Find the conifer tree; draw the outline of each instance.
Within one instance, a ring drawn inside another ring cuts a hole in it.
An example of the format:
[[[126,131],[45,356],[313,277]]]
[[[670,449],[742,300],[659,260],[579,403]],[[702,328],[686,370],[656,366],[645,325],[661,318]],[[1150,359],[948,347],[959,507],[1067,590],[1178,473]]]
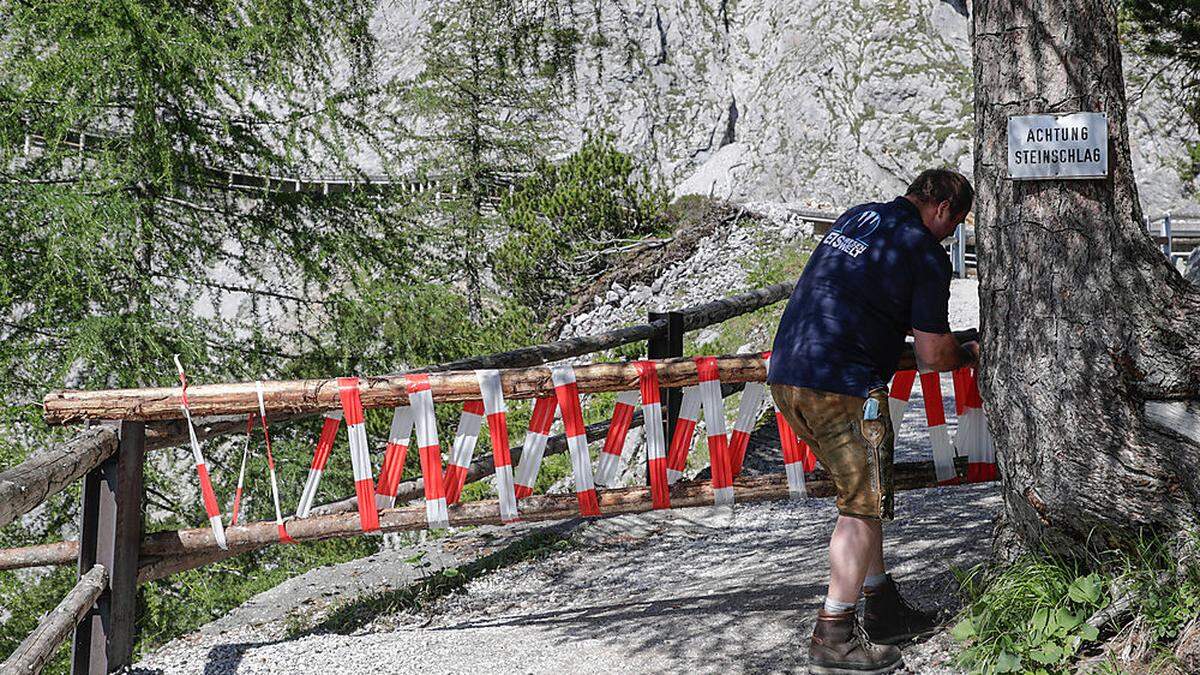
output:
[[[484,274],[491,266],[487,251],[498,239],[487,235],[501,226],[494,207],[509,190],[515,177],[527,172],[557,147],[553,137],[554,107],[563,88],[569,82],[577,38],[575,31],[558,27],[552,4],[536,9],[511,0],[453,0],[433,6],[427,18],[429,28],[423,40],[424,71],[408,91],[406,115],[421,121],[410,133],[424,159],[423,170],[442,185],[432,204],[442,216],[444,249],[457,252],[464,276],[471,319],[478,320],[483,309]]]

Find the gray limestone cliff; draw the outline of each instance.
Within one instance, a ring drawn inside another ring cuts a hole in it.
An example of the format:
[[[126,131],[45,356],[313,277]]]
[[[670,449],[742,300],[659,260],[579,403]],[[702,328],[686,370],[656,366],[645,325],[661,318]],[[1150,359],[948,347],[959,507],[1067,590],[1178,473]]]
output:
[[[962,0],[766,0],[597,0],[560,5],[554,20],[580,34],[573,84],[558,125],[569,146],[587,129],[613,132],[622,147],[652,161],[677,194],[710,194],[739,201],[824,202],[834,206],[896,194],[921,167],[950,166],[969,173],[972,166],[972,80],[968,17]],[[1160,65],[1127,53],[1126,65],[1134,159],[1144,205],[1151,214],[1193,203],[1197,180],[1180,177],[1187,162],[1187,143],[1197,141],[1197,132],[1171,97],[1170,78],[1159,75]],[[375,21],[384,71],[402,78],[420,69],[414,61],[425,3],[411,0],[383,6]]]

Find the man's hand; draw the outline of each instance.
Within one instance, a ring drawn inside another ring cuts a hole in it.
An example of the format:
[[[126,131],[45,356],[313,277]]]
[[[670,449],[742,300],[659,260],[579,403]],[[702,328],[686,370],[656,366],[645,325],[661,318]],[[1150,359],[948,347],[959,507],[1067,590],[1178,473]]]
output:
[[[977,363],[979,356],[979,344],[973,341],[960,345],[952,333],[930,333],[913,329],[915,355],[920,368],[941,372],[954,370],[960,367]]]
[[[974,366],[978,365],[980,357],[980,344],[976,341],[972,340],[961,345],[961,348],[964,349],[969,357],[969,361],[964,363],[959,367],[966,366]]]

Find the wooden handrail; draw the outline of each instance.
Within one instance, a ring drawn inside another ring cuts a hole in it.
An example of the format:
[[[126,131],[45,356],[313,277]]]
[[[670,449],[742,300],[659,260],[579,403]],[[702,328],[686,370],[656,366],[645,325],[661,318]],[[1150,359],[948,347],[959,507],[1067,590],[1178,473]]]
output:
[[[69,390],[50,392],[43,401],[47,423],[62,424],[93,419],[144,421],[177,419],[182,417],[179,387],[89,391]],[[313,413],[339,409],[341,404],[337,380],[333,378],[263,382],[265,405],[268,413],[285,414]],[[229,414],[249,414],[258,410],[256,382],[202,385],[189,387],[188,398],[192,415],[200,417]],[[579,392],[590,393],[633,390],[637,388],[638,373],[632,362],[590,364],[575,368]],[[549,367],[505,369],[500,375],[505,398],[512,400],[554,395]],[[481,395],[474,371],[429,372],[429,379],[434,400],[438,402],[461,402],[478,399]],[[358,388],[364,408],[394,407],[408,403],[404,376],[361,377]],[[721,381],[726,384],[765,381],[766,373],[763,360],[758,354],[716,357]],[[683,358],[655,361],[660,385],[664,387],[681,387],[699,383],[694,360]],[[915,358],[910,345],[901,356],[899,367],[904,369],[916,368]],[[955,333],[960,341],[976,339],[974,329]]]
[[[19,675],[40,673],[53,656],[59,645],[75,628],[82,618],[94,605],[108,583],[108,573],[102,565],[95,565],[82,577],[57,606],[46,615],[38,625],[9,656],[0,667],[0,673]]]
[[[93,391],[64,390],[49,392],[44,401],[46,420],[53,425],[90,420],[129,420],[148,421],[177,420],[181,418],[178,387],[157,388]],[[648,339],[665,331],[666,321],[659,321],[614,330],[591,336],[582,336],[490,355],[459,360],[413,371],[433,373],[491,368],[511,368],[540,365]],[[787,298],[795,284],[787,282],[682,309],[686,331],[716,324]],[[297,382],[310,393],[296,397],[295,381],[287,383],[271,382],[267,392],[268,411],[287,416],[316,413],[340,406],[336,384],[332,378]],[[253,382],[228,385],[201,385],[188,388],[194,417],[245,414],[257,409]],[[212,409],[196,405],[194,399],[202,391],[218,393],[213,387],[228,389],[239,403],[227,409],[219,405]],[[367,379],[377,383],[391,381],[399,383],[396,400],[384,397],[382,405],[398,405],[407,400],[398,374]],[[278,385],[287,385],[283,401],[274,401]],[[438,389],[434,387],[435,400],[469,400],[465,398],[438,398]],[[363,406],[374,408],[364,392]],[[519,398],[506,389],[508,398]],[[247,408],[241,399],[251,400]]]
[[[44,403],[46,419],[52,425],[93,419],[140,421],[176,419],[182,416],[179,387],[90,391],[58,391],[47,395]],[[340,409],[341,403],[337,378],[269,382],[262,383],[267,413],[311,413]],[[259,410],[255,382],[192,386],[187,390],[191,415],[249,414]],[[632,362],[583,365],[574,369],[580,393],[591,393],[632,390],[638,388],[638,372]],[[502,370],[500,382],[507,400],[527,399],[555,395],[550,368],[539,367]],[[427,375],[435,402],[464,402],[481,398],[475,371],[450,371]],[[359,393],[364,408],[396,407],[408,403],[405,378],[401,376],[359,378]],[[717,357],[720,380],[726,384],[765,380],[764,360],[758,354]],[[681,387],[699,383],[697,365],[691,358],[656,361],[659,384],[664,387]]]
[[[160,532],[147,535],[142,542],[140,557],[165,559],[216,554],[220,552],[209,527]],[[296,541],[310,541],[362,535],[357,513],[335,513],[287,521],[288,534]],[[42,545],[0,550],[0,570],[21,567],[72,564],[79,542],[67,541],[52,545]],[[521,519],[529,521],[558,520],[578,517],[577,497],[573,494],[534,495],[521,500]],[[648,485],[598,491],[600,510],[604,517],[652,510],[652,501]],[[736,501],[740,503],[782,499],[788,497],[788,486],[783,473],[736,479],[734,483]],[[225,528],[231,555],[279,543],[278,530],[273,520]],[[449,510],[451,527],[500,523],[497,499],[453,505]],[[932,462],[896,463],[893,470],[894,487],[897,491],[927,488],[938,485]],[[381,533],[426,529],[425,505],[380,510],[379,515]],[[671,507],[712,505],[713,497],[710,480],[678,482],[671,490]],[[806,482],[809,497],[827,497],[836,494],[835,485],[823,471]],[[957,458],[959,475],[965,471],[966,458]]]

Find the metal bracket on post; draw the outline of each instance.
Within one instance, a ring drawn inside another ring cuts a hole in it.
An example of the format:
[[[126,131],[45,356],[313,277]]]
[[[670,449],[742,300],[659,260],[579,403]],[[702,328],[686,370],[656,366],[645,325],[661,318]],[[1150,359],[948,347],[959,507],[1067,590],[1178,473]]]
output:
[[[966,232],[964,223],[960,223],[956,229],[953,247],[954,254],[953,257],[954,270],[957,278],[968,278],[968,273],[966,259]]]
[[[683,357],[684,315],[676,310],[667,312],[649,312],[650,323],[665,320],[667,324],[667,331],[647,341],[647,357],[653,359]],[[678,387],[664,388],[659,389],[664,411],[665,437],[669,445],[674,432],[679,416],[682,399],[682,392]]]
[[[1173,242],[1171,218],[1170,212],[1167,212],[1163,218],[1162,232],[1164,239],[1162,246],[1162,250],[1167,257],[1169,262],[1174,262],[1172,258],[1173,250]]]
[[[142,504],[145,425],[140,422],[121,422],[118,452],[84,477],[81,510],[79,570],[81,575],[99,563],[109,571],[109,586],[101,595],[95,606],[76,627],[72,648],[72,675],[100,675],[131,665],[135,638],[135,618],[139,548],[142,534]]]

